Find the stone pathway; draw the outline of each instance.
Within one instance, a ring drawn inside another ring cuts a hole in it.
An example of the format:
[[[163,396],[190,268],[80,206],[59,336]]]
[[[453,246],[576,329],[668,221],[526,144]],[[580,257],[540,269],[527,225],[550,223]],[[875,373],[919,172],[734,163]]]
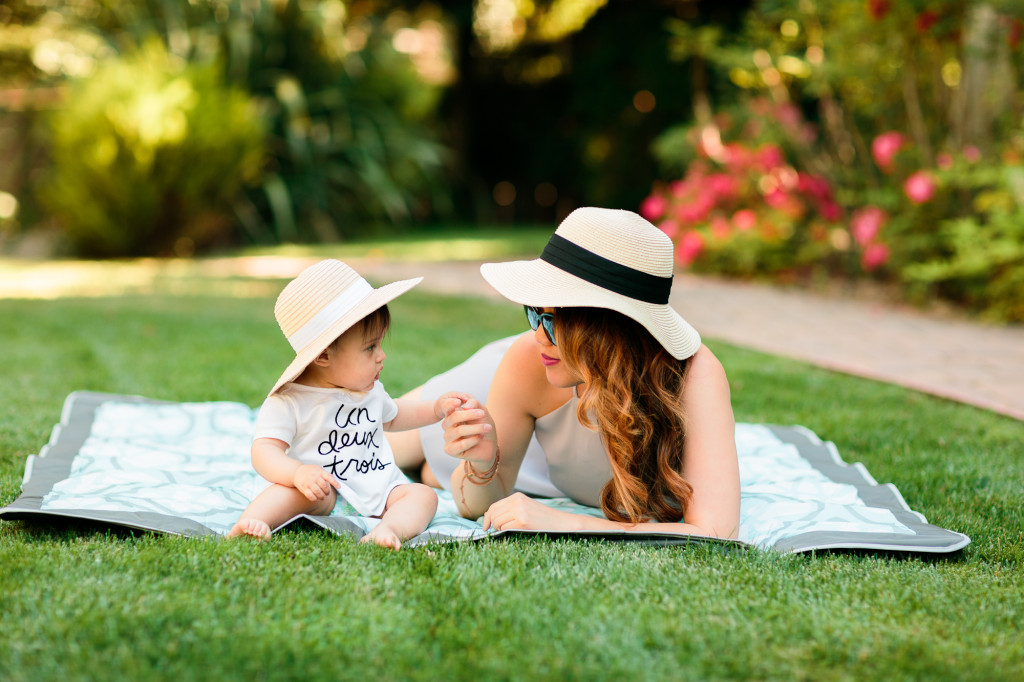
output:
[[[1024,328],[991,326],[962,320],[944,319],[912,310],[876,303],[818,295],[808,292],[685,276],[677,276],[671,302],[703,335],[774,354],[796,358],[825,368],[900,385],[1024,420]]]

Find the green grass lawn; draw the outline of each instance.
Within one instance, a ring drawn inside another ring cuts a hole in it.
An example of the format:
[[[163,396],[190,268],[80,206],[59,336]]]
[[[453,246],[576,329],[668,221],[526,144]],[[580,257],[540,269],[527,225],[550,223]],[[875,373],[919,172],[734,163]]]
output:
[[[847,462],[862,461],[878,481],[895,483],[911,506],[936,524],[968,533],[974,541],[958,558],[939,560],[848,554],[781,556],[774,553],[524,539],[410,549],[396,553],[315,531],[285,532],[267,544],[184,539],[78,526],[0,521],[0,680],[438,679],[781,679],[1024,679],[1024,455],[1024,424],[994,414],[710,341],[730,375],[738,420],[804,425],[837,444]],[[273,295],[230,298],[213,291],[205,296],[138,295],[42,301],[0,300],[0,506],[16,498],[26,459],[46,442],[68,392],[83,388],[174,400],[235,400],[256,406],[291,357],[272,315]],[[466,356],[484,342],[523,328],[521,309],[511,304],[438,297],[414,291],[392,303],[394,323],[383,380],[396,395]]]

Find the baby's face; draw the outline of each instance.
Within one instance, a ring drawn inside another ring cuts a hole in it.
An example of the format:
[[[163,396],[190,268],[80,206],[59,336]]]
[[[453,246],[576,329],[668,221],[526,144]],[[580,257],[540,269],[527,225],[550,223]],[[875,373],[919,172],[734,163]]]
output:
[[[373,338],[367,338],[364,334],[364,325],[357,325],[341,336],[334,348],[328,349],[328,360],[323,370],[323,379],[335,386],[353,391],[365,392],[370,390],[380,375],[385,357],[381,344],[383,335]]]

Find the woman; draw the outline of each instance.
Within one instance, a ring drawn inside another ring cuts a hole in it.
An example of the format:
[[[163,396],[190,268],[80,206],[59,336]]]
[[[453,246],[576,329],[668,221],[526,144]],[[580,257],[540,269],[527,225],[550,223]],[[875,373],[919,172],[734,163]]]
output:
[[[563,220],[538,260],[482,265],[481,274],[503,296],[525,306],[532,332],[488,345],[458,367],[432,379],[411,394],[427,400],[455,388],[486,399],[486,405],[473,400],[434,427],[391,439],[397,462],[406,469],[422,466],[423,482],[450,489],[462,515],[472,519],[482,516],[484,528],[666,531],[735,539],[739,516],[739,477],[729,388],[724,369],[693,328],[668,305],[673,269],[673,245],[664,233],[633,212],[581,207]],[[567,496],[582,504],[602,507],[606,520],[549,508],[530,496]]]

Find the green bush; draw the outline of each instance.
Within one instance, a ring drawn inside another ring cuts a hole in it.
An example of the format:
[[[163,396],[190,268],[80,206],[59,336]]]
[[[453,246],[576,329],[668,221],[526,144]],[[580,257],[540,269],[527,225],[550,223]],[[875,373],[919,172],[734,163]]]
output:
[[[252,25],[246,25],[244,13],[232,18],[233,30],[227,30],[227,73],[245,74],[234,81],[247,88],[260,104],[268,127],[268,172],[259,190],[250,194],[255,209],[244,224],[250,239],[261,242],[332,242],[371,232],[376,225],[409,222],[448,211],[447,152],[429,127],[441,90],[418,77],[408,57],[394,51],[391,31],[371,17],[351,17],[341,26],[326,20],[320,7],[303,8],[295,0],[285,3],[262,3]],[[348,34],[364,35],[360,49],[336,53]]]
[[[941,243],[943,253],[917,262],[908,259],[899,272],[905,281],[918,289],[971,307],[990,319],[1024,321],[1024,167],[1019,156],[1009,153],[1002,163],[984,166],[958,158],[938,179],[949,202],[968,201],[960,216],[940,221],[934,238]]]
[[[263,132],[258,116],[245,93],[222,86],[216,67],[187,65],[172,57],[157,43],[151,43],[134,55],[104,62],[93,75],[73,85],[63,106],[48,119],[48,130],[52,151],[52,174],[41,190],[41,200],[52,213],[77,254],[103,257],[184,254],[227,240],[233,227],[232,202],[244,185],[259,178]]]
[[[419,37],[437,21],[375,3],[217,0],[168,0],[157,3],[105,3],[102,13],[77,13],[71,0],[56,0],[87,32],[99,31],[110,46],[138,46],[156,37],[178,58],[190,62],[219,64],[225,83],[245,90],[259,110],[266,130],[264,172],[258,185],[245,193],[237,208],[237,239],[258,242],[332,242],[373,230],[377,225],[434,218],[450,210],[447,151],[432,128],[442,86],[421,78],[409,54],[397,51],[394,40],[404,31]]]

